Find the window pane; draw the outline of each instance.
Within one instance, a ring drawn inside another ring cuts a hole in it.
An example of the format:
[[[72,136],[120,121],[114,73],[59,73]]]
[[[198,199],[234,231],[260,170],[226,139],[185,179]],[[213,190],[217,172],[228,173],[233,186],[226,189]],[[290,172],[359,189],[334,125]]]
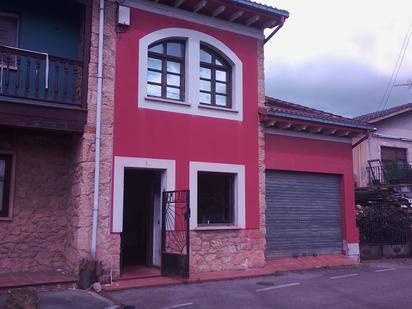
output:
[[[200,90],[209,91],[210,93],[211,89],[211,82],[209,81],[200,80]]]
[[[228,224],[233,223],[234,205],[233,200],[234,202],[234,179],[233,174],[224,174],[208,172],[198,172],[198,216],[197,220],[198,224]]]
[[[180,98],[180,89],[177,88],[167,87],[167,95],[166,93],[167,98],[174,99],[175,99],[179,100]]]
[[[162,68],[162,61],[158,59],[153,58],[149,58],[148,61],[148,68],[159,70],[163,69]]]
[[[0,180],[3,180],[5,176],[5,160],[0,160]]]
[[[224,63],[220,62],[216,57],[215,62],[218,66],[219,65],[223,66],[223,64]]]
[[[183,57],[183,44],[179,43],[167,43],[167,55],[169,55],[179,57]]]
[[[220,93],[225,94],[227,93],[227,89],[225,88],[227,88],[225,83],[221,83],[217,82],[216,85],[216,92]]]
[[[200,102],[203,103],[211,104],[211,95],[210,93],[206,93],[200,92]]]
[[[210,69],[201,67],[200,70],[200,77],[208,79],[211,79],[211,71]]]
[[[169,72],[176,73],[180,73],[180,63],[177,62],[167,61],[167,71]]]
[[[4,188],[4,181],[0,181],[0,211],[2,211],[4,207],[3,208],[3,204]]]
[[[0,160],[0,211],[4,210],[3,209],[3,201],[4,187],[5,169],[5,160]]]
[[[147,80],[151,82],[160,83],[161,83],[161,73],[158,72],[148,71]]]
[[[225,83],[226,79],[226,72],[224,71],[216,70],[216,80],[220,81],[224,81]]]
[[[180,76],[178,75],[171,74],[167,74],[167,85],[178,86],[180,86]]]
[[[149,51],[151,52],[160,53],[158,54],[163,54],[163,44],[161,43],[159,44],[149,48]]]
[[[17,46],[17,34],[18,20],[15,16],[10,16],[0,15],[0,45],[2,45],[13,46],[13,47]]]
[[[149,84],[147,86],[147,93],[150,97],[151,96],[161,97],[161,86]]]
[[[200,61],[203,62],[208,63],[212,63],[212,58],[211,54],[203,50],[200,50]]]
[[[227,106],[227,97],[222,95],[216,95],[216,105],[221,106]]]

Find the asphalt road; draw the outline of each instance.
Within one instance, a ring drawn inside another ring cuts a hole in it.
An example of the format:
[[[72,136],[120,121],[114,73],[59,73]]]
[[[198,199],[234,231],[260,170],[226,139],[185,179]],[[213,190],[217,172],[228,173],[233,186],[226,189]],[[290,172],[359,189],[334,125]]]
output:
[[[156,309],[177,308],[189,309],[196,308],[291,308],[295,309],[306,308],[398,308],[412,308],[412,259],[378,261],[365,263],[360,266],[337,269],[326,269],[311,271],[292,272],[280,275],[250,279],[183,285],[170,287],[139,289],[120,291],[105,295],[115,303],[131,305],[140,308]]]
[[[72,290],[53,292],[40,292],[41,309],[70,308],[83,309],[107,309],[122,308],[127,309],[135,308],[144,309],[167,309],[180,308],[184,309],[203,308],[233,308],[237,309],[246,308],[291,308],[295,309],[306,308],[377,308],[412,308],[412,259],[400,259],[398,260],[387,260],[364,263],[361,266],[293,272],[259,278],[192,284],[153,288],[133,289],[108,293],[100,295],[91,292]],[[5,296],[0,296],[0,308],[3,308]]]

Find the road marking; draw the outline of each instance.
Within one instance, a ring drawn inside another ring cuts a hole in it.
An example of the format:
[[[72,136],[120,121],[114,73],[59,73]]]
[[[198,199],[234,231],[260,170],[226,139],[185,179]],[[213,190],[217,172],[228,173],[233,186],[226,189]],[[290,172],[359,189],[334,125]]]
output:
[[[258,292],[270,290],[283,288],[287,287],[296,286],[300,285],[300,283],[289,283],[291,284],[286,284],[277,286],[269,287],[255,290],[257,291],[255,292]]]
[[[350,274],[335,276],[329,277],[329,279],[338,279],[343,278],[357,276],[358,274],[356,273],[352,273],[354,274]]]
[[[178,308],[188,306],[193,305],[193,303],[184,303],[175,305],[164,307],[161,309],[167,309]]]
[[[396,268],[388,268],[386,269],[380,269],[373,271],[378,273],[380,272],[383,272],[396,270]]]

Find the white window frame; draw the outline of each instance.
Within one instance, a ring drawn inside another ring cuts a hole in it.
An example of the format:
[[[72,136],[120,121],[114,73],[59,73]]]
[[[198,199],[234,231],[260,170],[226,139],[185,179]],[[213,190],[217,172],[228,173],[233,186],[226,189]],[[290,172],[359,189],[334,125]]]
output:
[[[124,179],[124,172],[126,168],[135,168],[146,169],[165,170],[161,177],[161,191],[175,191],[176,164],[175,160],[170,160],[149,158],[127,157],[116,156],[114,159],[113,203],[112,220],[112,233],[118,233],[122,232],[123,227]]]
[[[243,66],[241,61],[237,55],[228,47],[222,42],[211,36],[201,32],[189,29],[181,28],[166,28],[150,33],[139,40],[139,61],[138,84],[138,107],[164,111],[195,115],[240,121],[243,121]],[[147,76],[148,48],[151,44],[164,39],[181,39],[186,40],[185,69],[185,96],[184,101],[180,101],[151,97],[147,96]],[[201,42],[211,46],[224,55],[232,66],[232,109],[211,106],[199,105],[199,96],[200,46]]]
[[[190,226],[190,230],[211,230],[234,229],[243,229],[246,227],[245,210],[245,165],[228,164],[204,162],[197,162],[191,161],[189,164],[190,197],[190,211],[191,209]],[[234,188],[233,217],[234,221],[233,224],[215,224],[208,226],[198,224],[197,220],[198,207],[197,203],[198,195],[198,172],[214,172],[225,173],[234,175],[234,182],[233,186]]]

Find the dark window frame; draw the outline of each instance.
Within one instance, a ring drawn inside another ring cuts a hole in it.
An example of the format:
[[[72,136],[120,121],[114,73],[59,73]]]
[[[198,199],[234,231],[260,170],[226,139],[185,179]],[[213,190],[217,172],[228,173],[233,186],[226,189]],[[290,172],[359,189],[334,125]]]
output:
[[[18,14],[6,12],[4,11],[0,11],[0,17],[3,16],[10,18],[14,18],[16,21],[16,27],[15,32],[16,30],[15,39],[15,43],[13,44],[9,43],[4,45],[3,43],[0,43],[0,45],[4,46],[8,46],[17,48],[19,47],[20,27],[20,17]],[[0,57],[0,68],[3,67],[3,68],[8,67],[8,69],[16,70],[17,68],[17,60],[15,56],[13,55],[7,55],[8,59],[5,60]],[[6,63],[8,62],[9,64]]]
[[[200,61],[200,67],[212,70],[211,71],[211,79],[200,77],[200,80],[207,81],[211,83],[211,91],[199,90],[200,93],[206,93],[211,95],[211,102],[209,103],[199,101],[201,105],[218,107],[223,108],[232,109],[232,67],[228,61],[223,54],[204,44],[201,44],[199,52],[203,50],[205,52],[211,55],[212,59],[211,63]],[[222,95],[227,97],[226,106],[216,104],[216,95]],[[222,71],[226,72],[226,82],[217,81],[216,76],[216,71]],[[226,93],[220,93],[216,91],[216,83],[221,83],[226,85]],[[222,65],[215,64],[216,60],[222,63]]]
[[[152,82],[147,80],[147,85],[153,85],[161,87],[161,96],[148,95],[148,97],[155,98],[160,98],[168,100],[181,101],[183,102],[185,98],[185,61],[186,45],[186,41],[182,39],[166,39],[150,44],[148,47],[148,63],[150,58],[157,59],[161,61],[161,69],[159,70],[147,67],[147,72],[155,72],[161,74],[161,79],[160,83]],[[182,57],[167,55],[167,43],[177,43],[182,45],[182,50],[183,54]],[[170,61],[176,62],[180,64],[180,73],[168,72],[167,69],[167,62]],[[180,77],[180,86],[168,85],[167,83],[167,74],[175,75]],[[179,99],[171,98],[167,97],[167,87],[181,90],[180,93]],[[162,45],[163,53],[159,53],[150,51],[151,48],[158,45]]]
[[[11,218],[11,204],[13,188],[12,185],[14,161],[13,154],[9,153],[0,153],[0,160],[5,160],[5,169],[3,181],[3,198],[1,202],[3,207],[0,209],[0,219],[6,219]]]
[[[0,11],[0,17],[3,16],[10,18],[12,18],[16,19],[16,36],[15,41],[16,41],[14,45],[12,44],[6,44],[9,46],[14,47],[18,47],[19,45],[19,39],[20,21],[20,17],[18,14],[10,13],[4,11]],[[0,44],[1,46],[1,42]]]
[[[407,164],[407,149],[405,148],[395,147],[385,146],[381,146],[381,159],[384,164],[392,163],[394,162],[403,164]],[[384,151],[393,151],[395,155],[395,159],[393,160],[388,159],[384,159]]]
[[[201,227],[212,226],[235,226],[235,196],[236,174],[232,173],[203,171],[198,171],[197,176],[197,189],[198,193],[197,200],[197,211],[198,215],[197,222],[197,226]],[[220,222],[202,222],[201,217],[202,213],[201,208],[203,203],[200,199],[202,198],[199,193],[202,191],[200,178],[202,175],[211,177],[215,176],[220,177],[227,177],[226,182],[227,190],[225,199],[227,199],[227,206],[226,204],[222,212],[226,212],[225,216],[227,217],[227,220],[223,220]]]

